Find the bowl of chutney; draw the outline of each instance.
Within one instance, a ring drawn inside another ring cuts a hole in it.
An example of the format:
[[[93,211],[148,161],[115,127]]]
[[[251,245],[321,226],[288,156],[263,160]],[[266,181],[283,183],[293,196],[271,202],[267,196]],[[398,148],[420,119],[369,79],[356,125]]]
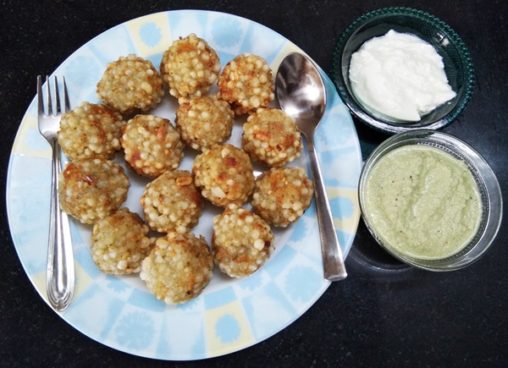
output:
[[[367,227],[378,243],[387,251],[398,259],[413,266],[432,271],[451,271],[463,268],[478,260],[488,249],[497,235],[502,219],[502,197],[500,187],[494,172],[482,156],[468,144],[451,135],[426,129],[421,129],[397,134],[386,140],[372,152],[365,164],[360,177],[359,198],[363,219]]]

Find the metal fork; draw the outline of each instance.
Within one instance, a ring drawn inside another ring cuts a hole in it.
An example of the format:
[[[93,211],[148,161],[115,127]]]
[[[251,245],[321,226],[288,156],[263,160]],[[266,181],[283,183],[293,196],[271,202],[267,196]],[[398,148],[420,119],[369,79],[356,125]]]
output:
[[[58,176],[62,170],[60,148],[57,139],[57,135],[62,114],[70,109],[70,103],[66,83],[63,77],[63,87],[64,103],[62,111],[57,76],[54,77],[54,89],[55,97],[54,101],[51,93],[50,78],[46,76],[47,98],[47,108],[44,110],[44,100],[42,86],[42,77],[38,75],[37,80],[38,114],[38,129],[51,146],[52,150],[51,191],[50,214],[47,261],[47,295],[50,303],[57,311],[63,311],[70,303],[73,295],[75,284],[75,275],[73,254],[68,216],[61,211],[58,199]],[[53,105],[55,105],[55,110],[53,113]]]

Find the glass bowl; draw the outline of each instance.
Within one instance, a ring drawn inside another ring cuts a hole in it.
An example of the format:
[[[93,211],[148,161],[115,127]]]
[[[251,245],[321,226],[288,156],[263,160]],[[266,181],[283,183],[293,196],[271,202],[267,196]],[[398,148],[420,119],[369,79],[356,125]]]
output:
[[[439,129],[451,123],[463,110],[470,100],[474,84],[474,74],[472,61],[468,50],[463,41],[451,27],[431,14],[416,9],[401,7],[388,7],[367,13],[356,20],[342,33],[337,42],[333,59],[333,80],[342,99],[356,117],[364,123],[379,130],[389,133],[397,133],[405,131],[424,128],[429,129]],[[419,122],[396,122],[367,109],[353,94],[349,79],[349,67],[352,54],[358,50],[369,39],[386,34],[391,29],[403,33],[411,33],[431,44],[442,58],[449,84],[456,93],[455,97],[422,117]]]
[[[359,188],[359,201],[363,219],[367,227],[378,243],[387,251],[401,261],[416,267],[432,271],[451,271],[463,268],[471,264],[487,251],[497,234],[501,224],[503,210],[501,190],[497,179],[491,168],[482,156],[469,145],[451,135],[426,129],[421,129],[397,134],[384,141],[381,145],[376,148],[365,163],[360,177]],[[441,150],[463,161],[469,168],[477,184],[480,194],[482,209],[482,214],[479,227],[475,235],[465,247],[457,253],[446,258],[429,260],[415,258],[402,253],[383,241],[376,230],[369,215],[369,209],[366,203],[366,183],[372,170],[382,157],[395,149],[407,145],[427,145]]]

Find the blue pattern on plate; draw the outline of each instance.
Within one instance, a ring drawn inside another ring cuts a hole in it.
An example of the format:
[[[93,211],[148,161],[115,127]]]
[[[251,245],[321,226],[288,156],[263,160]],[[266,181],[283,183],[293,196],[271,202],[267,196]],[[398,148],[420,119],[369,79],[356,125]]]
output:
[[[353,204],[349,198],[339,196],[334,198],[330,200],[330,205],[334,210],[333,209],[334,218],[347,218],[353,215]]]
[[[348,147],[345,143],[352,140],[352,137],[354,137],[354,125],[348,121],[349,113],[346,106],[342,103],[339,104],[330,109],[327,118],[331,120],[331,124],[325,124],[326,126],[321,133],[316,136],[317,139],[323,139],[323,137],[329,136],[333,137],[336,144],[334,147],[341,146],[344,148]],[[323,142],[320,141],[315,144],[320,144]],[[354,145],[354,142],[350,143]]]
[[[281,250],[276,254],[276,257],[272,257],[267,261],[263,267],[263,270],[267,273],[274,279],[279,273],[285,269],[287,265],[291,264],[291,260],[296,256],[295,250],[288,246],[283,246]]]
[[[208,19],[206,12],[202,12],[189,10],[181,10],[183,11],[168,12],[169,24],[172,30],[172,35],[173,39],[177,39],[179,37],[185,37],[192,33],[196,34],[198,36],[203,36]]]
[[[195,339],[192,348],[192,354],[195,356],[206,356],[205,341],[203,330],[203,328],[201,328],[199,335],[198,333],[198,338]]]
[[[264,56],[262,57],[270,64],[272,63],[279,52],[285,41],[282,37],[271,30],[263,26],[260,27],[253,24],[251,24],[248,29],[245,38],[240,50],[240,53],[251,53]]]
[[[140,36],[144,43],[149,46],[153,47],[159,43],[162,37],[161,32],[159,28],[156,24],[152,22],[148,22],[143,25],[140,29]]]
[[[71,308],[68,308],[63,315],[67,320],[72,321],[72,325],[79,330],[84,330],[91,331],[90,336],[96,339],[106,339],[112,327],[115,323],[125,304],[118,299],[109,297],[101,288],[94,284],[89,287],[81,294],[76,295]]]
[[[71,217],[69,217],[71,235],[73,246],[74,251],[79,250],[79,249],[84,247],[88,250],[89,250],[89,246],[88,242],[84,242],[81,232],[85,226],[86,225],[79,224],[76,220]],[[87,225],[86,228],[88,228]]]
[[[213,21],[212,26],[212,39],[215,45],[221,47],[225,47],[229,48],[238,45],[242,39],[242,29],[240,21],[236,18],[232,18],[227,16],[219,16]]]
[[[135,53],[135,48],[132,40],[124,24],[115,27],[101,34],[93,39],[87,44],[89,48],[101,63],[105,66],[109,63],[116,60],[120,57]],[[98,69],[101,75],[105,68],[106,67],[102,67]],[[110,46],[114,44],[114,48]]]
[[[216,321],[215,332],[216,334],[223,343],[230,343],[236,340],[240,335],[240,328],[238,322],[235,317],[229,314],[225,314],[227,315],[222,316]]]
[[[110,275],[107,276],[107,280],[106,286],[110,289],[117,293],[121,293],[129,289],[130,287],[118,277]]]
[[[159,336],[159,341],[157,346],[156,351],[157,358],[162,359],[166,356],[169,350],[171,349],[171,345],[167,338],[166,334],[162,332],[160,338]],[[163,331],[168,329],[168,327],[166,323],[164,323],[162,327]]]
[[[145,58],[148,60],[152,63],[155,68],[155,69],[159,70],[159,68],[161,61],[162,57],[162,53],[155,53],[157,54],[153,54]]]
[[[261,270],[260,270],[249,276],[242,279],[240,279],[238,284],[241,288],[246,289],[251,291],[257,288],[262,285],[262,274]]]
[[[124,303],[120,301],[116,300],[112,300],[108,305],[107,308],[107,312],[108,316],[105,320],[105,322],[102,326],[102,330],[100,334],[101,337],[106,337],[109,333],[115,322],[117,317],[120,315],[121,311],[124,306]]]
[[[273,282],[265,286],[260,292],[256,294],[243,299],[242,301],[249,323],[253,330],[254,334],[257,339],[263,339],[269,336],[272,330],[274,324],[279,323],[283,325],[290,323],[292,314],[293,316],[295,311],[291,304],[285,297],[283,293]]]
[[[290,236],[289,241],[294,242],[298,242],[305,238],[305,237],[309,230],[308,225],[303,219],[304,218],[300,218],[296,223],[292,225],[292,232]],[[311,206],[315,207],[314,201],[313,201]],[[306,213],[308,212],[310,208],[306,211]]]
[[[344,231],[338,230],[336,232],[340,245],[341,243],[341,248],[343,252],[346,256],[349,250],[350,249],[344,250],[343,244],[347,244],[350,242],[352,242],[352,235]]]
[[[208,310],[222,306],[236,300],[236,296],[234,290],[230,287],[225,287],[222,289],[217,291],[206,293],[204,296],[204,300],[207,311]]]
[[[295,266],[289,270],[285,278],[285,289],[290,297],[294,300],[300,302],[311,300],[322,283],[322,275],[317,273],[313,268],[306,266]]]
[[[13,156],[10,162],[11,169],[18,171],[18,178],[15,184],[8,191],[9,203],[8,201],[9,221],[11,228],[19,229],[11,232],[15,243],[20,245],[16,247],[19,254],[23,254],[24,267],[29,275],[35,275],[46,269],[47,240],[48,232],[50,202],[49,197],[50,189],[49,185],[44,185],[44,181],[49,181],[50,173],[50,162],[46,159],[21,156]]]
[[[322,163],[325,165],[329,165],[340,164],[340,157],[341,157],[348,152],[348,149],[342,149],[340,150],[333,150],[320,152],[319,155],[320,163]]]
[[[102,275],[101,271],[98,269],[91,256],[90,251],[87,247],[82,247],[74,250],[74,254],[75,258],[81,266],[90,277],[94,278],[98,277]]]
[[[137,289],[134,289],[131,294],[128,300],[129,303],[136,306],[146,310],[157,312],[161,312],[166,308],[166,304],[162,301],[161,301],[154,297],[154,295],[150,292]]]
[[[224,66],[230,61],[235,58],[236,55],[231,54],[224,51],[219,51],[219,50],[217,51],[221,64]]]
[[[69,308],[64,312],[66,313],[70,313],[75,312],[75,308],[74,307],[80,307],[88,301],[94,296],[100,292],[101,291],[97,288],[93,287],[89,287],[80,295],[76,296],[72,303],[73,307],[73,308]]]
[[[155,328],[153,319],[146,313],[142,312],[131,312],[126,314],[117,322],[115,332],[118,342],[125,347],[137,350],[148,347],[151,343],[154,337]]]
[[[323,149],[336,149],[340,146],[342,150],[351,150],[351,144],[347,145],[348,141],[352,139],[349,131],[352,129],[351,124],[346,124],[344,119],[338,114],[338,110],[334,110],[324,118],[320,124],[315,137],[315,144]]]
[[[161,313],[161,320],[159,324],[160,329],[159,342],[156,353],[153,357],[159,359],[164,359],[181,360],[195,352],[206,353],[205,343],[204,328],[205,319],[201,310],[193,312],[185,310],[175,309],[168,308],[165,312]]]
[[[85,272],[86,277],[77,279],[78,289],[74,302],[61,316],[79,331],[110,347],[146,357],[175,360],[201,359],[232,352],[261,341],[277,332],[296,319],[312,305],[329,284],[323,278],[315,209],[313,204],[301,219],[287,230],[291,232],[278,238],[274,254],[260,270],[250,277],[235,281],[217,277],[202,295],[191,302],[171,307],[156,300],[140,282],[139,287],[127,281],[123,282],[103,275],[96,267],[89,252],[90,229],[72,222],[73,245],[78,266]],[[263,57],[271,64],[283,49],[289,51],[297,49],[289,41],[267,28],[246,19],[222,13],[189,10],[165,12],[165,17],[148,16],[135,20],[140,27],[139,36],[132,39],[126,23],[110,29],[81,47],[56,69],[55,74],[65,75],[70,89],[71,104],[75,106],[83,101],[97,102],[95,87],[107,64],[123,56],[159,42],[167,25],[172,39],[194,33],[208,41],[218,52],[223,65],[241,52],[251,52]],[[48,154],[45,158],[33,157],[42,154],[44,142],[33,127],[28,130],[26,118],[17,135],[15,156],[10,159],[7,184],[7,206],[11,233],[21,262],[31,281],[45,269],[47,228],[50,215],[43,208],[49,208],[50,163]],[[330,79],[324,75],[328,96],[328,106],[315,145],[321,158],[326,184],[335,188],[356,188],[361,166],[360,148],[350,115],[340,100]],[[358,215],[357,203],[348,203],[339,198],[331,201],[332,210],[341,216]],[[358,217],[337,233],[346,254],[351,246]],[[174,104],[166,101],[157,111],[174,118]],[[235,319],[233,311],[238,304],[245,311],[246,325]],[[139,50],[140,56],[147,58],[157,67],[162,54],[145,55]],[[36,105],[33,99],[26,113],[35,118]],[[231,313],[214,319],[215,314],[231,307]],[[205,331],[215,334],[217,338],[210,342]],[[131,180],[132,186],[139,185],[139,180]],[[45,290],[37,284],[38,292],[42,294]],[[303,157],[299,163],[305,165],[307,161]]]
[[[343,149],[323,151],[318,153],[319,158],[322,163],[328,167],[328,175],[325,175],[325,185],[332,187],[336,187],[357,188],[358,180],[361,168],[358,164],[358,160],[362,158],[355,152],[351,154],[351,149]]]
[[[315,201],[312,201],[310,207],[305,211],[303,216],[309,218],[316,218],[316,208]]]
[[[190,311],[196,309],[196,308],[198,304],[198,298],[195,298],[183,303],[177,305],[176,308],[183,310]]]
[[[86,55],[84,52],[77,55],[69,60],[68,61],[64,70],[66,81],[69,85],[69,91],[75,91],[96,85],[101,76],[102,67],[92,55]]]

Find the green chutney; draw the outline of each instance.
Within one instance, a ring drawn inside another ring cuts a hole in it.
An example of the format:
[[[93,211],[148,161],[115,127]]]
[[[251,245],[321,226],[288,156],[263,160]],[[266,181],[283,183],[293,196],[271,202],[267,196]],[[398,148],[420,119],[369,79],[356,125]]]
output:
[[[365,200],[364,211],[369,223],[384,245],[398,253],[418,259],[429,260],[443,259],[453,255],[465,248],[475,235],[480,225],[482,214],[482,204],[477,184],[470,170],[464,162],[436,148],[424,145],[408,145],[393,150],[380,159],[373,167],[366,180],[364,196]]]

